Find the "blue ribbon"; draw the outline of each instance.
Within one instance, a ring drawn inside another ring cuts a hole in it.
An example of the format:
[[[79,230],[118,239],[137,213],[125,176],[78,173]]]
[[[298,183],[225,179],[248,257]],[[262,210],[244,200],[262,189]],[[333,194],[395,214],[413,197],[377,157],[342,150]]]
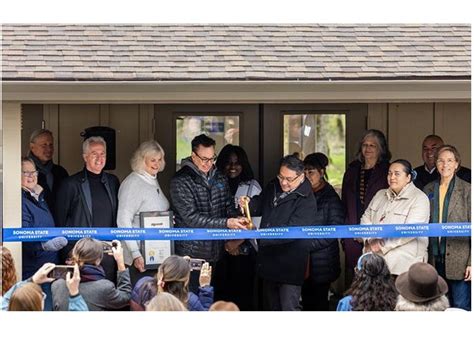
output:
[[[202,240],[260,239],[298,239],[333,238],[339,239],[352,238],[402,238],[425,237],[471,237],[471,223],[440,223],[436,224],[405,224],[355,225],[318,226],[273,228],[256,230],[204,229],[178,228],[161,229],[153,228],[16,228],[3,228],[3,242],[14,242],[45,241],[58,236],[63,236],[71,240],[77,240],[83,237],[92,237],[99,240],[170,240],[179,241]]]

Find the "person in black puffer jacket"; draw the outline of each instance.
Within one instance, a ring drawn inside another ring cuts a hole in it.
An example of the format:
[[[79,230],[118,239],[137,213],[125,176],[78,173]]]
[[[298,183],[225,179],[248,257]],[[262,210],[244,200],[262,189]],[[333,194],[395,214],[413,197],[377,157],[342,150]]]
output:
[[[211,138],[204,135],[199,135],[192,140],[192,155],[182,161],[181,168],[172,179],[170,188],[171,206],[175,219],[175,227],[182,228],[245,229],[246,218],[229,218],[237,214],[226,177],[214,167],[214,162],[216,158],[215,151],[215,141]],[[213,269],[214,276],[213,281],[216,298],[218,298],[221,287],[218,282],[225,282],[220,274],[219,262],[224,254],[224,240],[199,240],[197,241],[180,241],[175,243],[175,251],[177,255],[203,259],[209,262]],[[196,273],[191,273],[190,290],[197,293],[199,283]]]
[[[339,244],[337,239],[313,239],[311,251],[311,260],[310,277],[306,279],[302,289],[303,310],[316,311],[329,311],[328,294],[330,284],[338,278],[341,270],[340,266],[339,249]],[[343,225],[345,220],[345,215],[343,206],[340,198],[332,186],[326,180],[326,168],[328,164],[328,157],[322,153],[314,153],[309,155],[304,159],[305,171],[305,175],[311,184],[313,192],[317,202],[317,209],[316,213],[317,221],[317,225]]]

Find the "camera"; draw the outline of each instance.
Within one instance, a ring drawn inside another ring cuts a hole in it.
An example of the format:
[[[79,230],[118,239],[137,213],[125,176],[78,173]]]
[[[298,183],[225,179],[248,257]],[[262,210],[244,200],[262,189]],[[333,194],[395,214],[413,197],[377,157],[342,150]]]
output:
[[[69,271],[71,274],[71,278],[74,272],[74,266],[68,265],[56,265],[54,269],[49,272],[47,276],[48,278],[59,279],[66,279],[66,276]]]
[[[103,252],[106,253],[111,253],[113,252],[112,248],[115,247],[115,248],[117,247],[117,243],[116,242],[112,242],[110,245],[108,242],[102,242],[103,246]]]
[[[197,259],[191,258],[190,260],[189,258],[189,263],[191,271],[196,270],[201,270],[202,266],[206,261],[207,260],[201,259]]]

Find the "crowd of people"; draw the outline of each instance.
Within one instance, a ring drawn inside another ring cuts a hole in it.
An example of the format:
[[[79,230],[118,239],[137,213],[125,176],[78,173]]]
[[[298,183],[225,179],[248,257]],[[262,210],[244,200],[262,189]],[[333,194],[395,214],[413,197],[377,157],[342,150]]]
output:
[[[222,310],[317,311],[330,310],[331,284],[344,272],[346,282],[345,293],[337,306],[339,311],[367,311],[471,309],[471,245],[468,237],[330,239],[194,240],[176,241],[159,264],[149,264],[145,253],[151,246],[149,241],[106,242],[86,237],[75,242],[58,236],[45,242],[24,242],[22,250],[22,280],[17,282],[14,260],[6,247],[2,246],[2,310],[65,311],[69,310],[194,311]],[[296,154],[283,157],[275,178],[262,188],[255,178],[245,150],[238,146],[228,144],[216,156],[216,141],[203,134],[192,139],[191,156],[185,159],[171,181],[169,195],[160,188],[158,174],[165,169],[165,152],[157,141],[149,141],[141,143],[131,158],[131,172],[121,184],[116,176],[105,171],[107,145],[102,137],[88,137],[83,144],[84,169],[72,175],[52,161],[54,149],[52,132],[42,129],[31,134],[29,156],[21,159],[22,227],[141,227],[141,212],[172,212],[175,227],[194,228],[247,229],[254,225],[262,228],[324,225],[470,222],[470,170],[461,166],[461,158],[455,146],[445,144],[440,136],[428,135],[422,143],[423,166],[415,168],[405,159],[392,160],[384,134],[377,130],[368,130],[361,139],[356,157],[344,174],[341,197],[328,181],[326,171],[331,159],[321,152],[310,153],[302,161]],[[72,265],[70,271],[56,278],[51,272],[58,265]],[[242,211],[245,206],[254,218],[250,221]],[[342,248],[345,267],[341,267],[340,244]]]

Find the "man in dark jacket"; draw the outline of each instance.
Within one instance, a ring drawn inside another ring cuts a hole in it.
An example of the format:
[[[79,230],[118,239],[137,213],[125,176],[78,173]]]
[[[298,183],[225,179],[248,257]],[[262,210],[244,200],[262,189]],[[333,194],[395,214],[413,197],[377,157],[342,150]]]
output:
[[[304,239],[262,239],[259,243],[259,249],[257,257],[257,271],[263,282],[263,310],[275,310],[291,311],[300,309],[301,287],[304,281],[309,259],[309,252],[312,240]],[[250,208],[254,215],[262,215],[260,227],[262,228],[317,225],[316,214],[317,205],[309,181],[305,178],[303,162],[294,155],[283,157],[280,163],[280,169],[277,178],[271,181],[259,196],[253,197],[250,202]]]
[[[38,171],[38,184],[43,188],[45,200],[51,212],[54,213],[55,209],[55,200],[61,182],[68,177],[68,172],[61,166],[53,163],[52,159],[54,152],[54,140],[52,132],[46,129],[38,129],[33,132],[30,137],[30,151],[28,157],[33,160]]]
[[[57,197],[55,215],[57,227],[116,227],[117,211],[118,203],[117,198],[119,187],[119,181],[116,176],[102,171],[106,162],[106,141],[101,137],[91,137],[83,142],[83,158],[85,162],[85,166],[83,170],[67,178],[60,186]],[[105,254],[102,262],[107,278],[115,283],[117,279],[117,268],[113,257]],[[60,256],[63,262],[68,256],[76,242],[70,242],[61,252]]]
[[[415,168],[417,176],[413,183],[422,191],[427,184],[440,178],[439,172],[436,168],[435,159],[436,150],[444,144],[443,139],[437,135],[429,135],[424,138],[422,145],[422,158],[425,164]],[[471,170],[461,166],[457,172],[456,175],[463,180],[471,184]]]
[[[216,158],[215,151],[215,140],[203,134],[192,139],[192,155],[182,161],[181,168],[172,179],[170,188],[171,204],[175,219],[175,227],[181,227],[192,228],[245,229],[246,218],[228,218],[236,213],[232,209],[233,201],[226,177],[215,168],[214,163]],[[217,263],[223,255],[224,249],[224,241],[184,241],[175,243],[175,250],[178,255],[204,259],[213,266],[213,285],[215,289],[217,299],[219,290],[219,272]],[[197,285],[197,281],[192,273],[190,287],[192,291]]]

